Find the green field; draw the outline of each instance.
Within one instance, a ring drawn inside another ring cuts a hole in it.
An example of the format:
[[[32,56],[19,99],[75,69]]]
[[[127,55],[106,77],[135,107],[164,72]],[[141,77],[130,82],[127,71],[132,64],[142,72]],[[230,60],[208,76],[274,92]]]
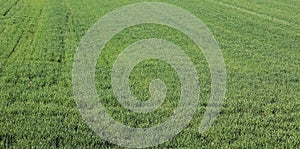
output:
[[[145,128],[158,124],[168,119],[172,115],[180,97],[180,83],[175,71],[167,64],[157,60],[150,60],[144,61],[136,66],[131,73],[130,84],[132,93],[141,100],[146,101],[150,96],[148,90],[149,82],[157,77],[165,81],[168,93],[165,101],[160,108],[150,114],[136,114],[125,109],[115,99],[111,88],[110,79],[111,69],[116,59],[122,50],[134,42],[145,38],[160,38],[168,40],[180,46],[195,64],[199,75],[201,98],[196,113],[188,126],[171,140],[155,147],[163,148],[300,148],[300,0],[194,0],[164,0],[163,2],[182,7],[201,19],[209,28],[218,42],[224,57],[227,72],[227,91],[220,114],[208,131],[199,135],[198,128],[210,97],[211,84],[209,68],[204,56],[192,40],[180,32],[168,27],[154,24],[140,25],[128,28],[119,33],[106,45],[97,62],[95,83],[99,96],[99,102],[103,103],[113,118],[129,126]],[[72,79],[72,72],[73,62],[77,47],[88,29],[99,19],[113,10],[126,5],[143,1],[133,0],[126,0],[120,1],[110,0],[0,0],[0,148],[14,147],[19,148],[28,148],[32,147],[43,148],[120,148],[102,139],[85,124],[80,114],[73,96]]]

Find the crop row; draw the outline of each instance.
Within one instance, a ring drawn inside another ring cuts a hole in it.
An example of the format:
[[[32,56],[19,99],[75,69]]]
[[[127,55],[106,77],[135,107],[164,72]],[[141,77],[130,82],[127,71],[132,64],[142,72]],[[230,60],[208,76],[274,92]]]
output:
[[[300,105],[299,96],[299,41],[299,5],[287,3],[283,0],[276,1],[212,1],[208,0],[202,1],[189,0],[185,1],[171,1],[167,2],[184,8],[196,15],[209,27],[220,45],[225,59],[227,72],[227,92],[222,111],[212,127],[207,133],[199,134],[197,130],[210,95],[210,79],[209,70],[204,56],[194,43],[181,33],[164,26],[154,25],[141,25],[129,28],[116,35],[106,46],[99,57],[96,68],[96,86],[100,99],[113,117],[129,126],[144,127],[157,124],[165,120],[172,114],[177,103],[179,88],[179,83],[175,73],[166,65],[153,61],[145,61],[135,67],[130,77],[131,92],[143,100],[149,99],[148,86],[152,78],[160,77],[167,83],[168,97],[162,108],[153,114],[145,115],[134,114],[121,106],[114,98],[110,83],[111,68],[119,53],[130,44],[138,40],[146,38],[161,38],[169,40],[182,47],[195,64],[198,71],[201,84],[201,101],[193,119],[185,130],[172,139],[161,146],[170,148],[203,146],[207,148],[226,147],[244,147],[293,146],[299,145],[299,110]],[[46,146],[51,147],[116,147],[103,140],[87,127],[77,110],[72,91],[72,67],[75,51],[82,37],[92,24],[107,13],[132,1],[62,0],[14,0],[10,1],[0,0],[0,127],[0,148],[13,146],[20,147]]]

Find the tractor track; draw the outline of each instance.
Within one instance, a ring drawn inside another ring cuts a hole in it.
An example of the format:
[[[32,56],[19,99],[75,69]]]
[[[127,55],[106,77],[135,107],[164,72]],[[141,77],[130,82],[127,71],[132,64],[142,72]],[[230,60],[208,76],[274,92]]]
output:
[[[292,22],[274,17],[268,16],[270,15],[254,12],[256,11],[249,10],[245,8],[237,6],[224,2],[215,2],[218,3],[220,5],[221,5],[234,9],[238,10],[242,12],[257,16],[258,17],[274,22],[275,22],[289,26],[292,26],[297,28],[298,30],[300,27],[299,25]]]
[[[4,15],[4,17],[8,15],[8,14],[12,9],[14,7],[20,2],[20,0],[16,0],[13,4],[14,5],[10,5],[12,6],[8,8],[2,15],[3,17]]]

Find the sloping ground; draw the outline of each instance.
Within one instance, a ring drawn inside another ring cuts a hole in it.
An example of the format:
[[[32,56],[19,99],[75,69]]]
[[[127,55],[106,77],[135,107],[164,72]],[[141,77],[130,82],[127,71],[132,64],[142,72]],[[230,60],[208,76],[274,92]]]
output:
[[[207,148],[226,147],[290,147],[295,148],[300,146],[300,80],[300,1],[268,0],[262,1],[230,0],[214,1],[210,0],[170,1],[165,2],[185,8],[201,19],[210,29],[218,41],[223,53],[227,68],[227,92],[222,111],[210,130],[201,135],[197,132],[210,92],[210,85],[209,74],[205,58],[201,53],[191,53],[199,71],[201,84],[201,102],[198,110],[189,126],[174,138],[158,147],[203,147]],[[78,0],[0,0],[0,138],[0,148],[7,147],[96,147],[118,147],[103,140],[89,129],[82,119],[73,98],[72,87],[72,65],[75,51],[82,37],[92,24],[107,13],[117,8],[137,1],[102,1],[92,0],[88,1]],[[116,119],[130,126],[142,127],[155,124],[165,120],[171,114],[176,102],[170,102],[156,115],[147,115],[145,119],[142,115],[134,115],[125,112],[112,101],[111,89],[107,77],[117,52],[133,41],[147,37],[162,37],[173,41],[187,49],[193,49],[197,51],[193,43],[177,32],[167,28],[156,26],[146,25],[132,28],[120,33],[107,45],[105,54],[110,56],[99,57],[97,69],[97,81],[96,85],[100,95],[100,99],[113,108],[109,109]],[[168,67],[163,65],[151,66],[157,62],[152,62],[138,66],[133,74],[133,83],[143,88],[133,88],[133,92],[142,98],[148,97],[147,90],[148,84],[141,79],[161,75],[172,84],[173,75],[153,74],[143,76],[138,72],[149,73],[154,69],[172,74]],[[171,98],[177,98],[178,87],[174,87],[175,92],[170,94]],[[102,92],[103,88],[110,91]]]

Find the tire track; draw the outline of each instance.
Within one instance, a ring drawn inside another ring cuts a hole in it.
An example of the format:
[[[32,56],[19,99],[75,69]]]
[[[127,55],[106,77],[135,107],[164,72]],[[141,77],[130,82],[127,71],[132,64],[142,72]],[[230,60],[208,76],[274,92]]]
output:
[[[66,62],[66,50],[69,50],[68,47],[67,39],[69,34],[69,21],[72,17],[72,16],[71,12],[66,3],[66,1],[62,1],[61,3],[63,11],[61,18],[62,18],[62,25],[60,29],[59,30],[59,35],[60,33],[59,39],[60,43],[59,44],[59,53],[58,58],[56,62],[60,63],[59,64],[59,69],[60,73],[63,73],[63,67]]]
[[[8,15],[8,14],[12,9],[14,7],[20,2],[20,0],[16,0],[11,7],[8,8],[2,15],[3,17],[4,15],[4,17]]]
[[[67,9],[67,5],[62,1],[46,1],[44,12],[42,16],[42,20],[39,37],[45,38],[43,40],[39,39],[35,39],[36,44],[33,51],[34,58],[41,62],[41,66],[38,71],[39,71],[43,74],[51,74],[50,78],[51,78],[48,82],[49,86],[57,84],[63,79],[65,71],[66,57],[66,53],[69,49],[68,48],[68,29],[69,23],[72,18],[72,14],[70,10]]]
[[[218,30],[214,30],[220,33],[217,33],[222,35],[218,36],[224,41],[227,41],[224,43],[227,50],[228,48],[228,41],[230,46],[231,44],[233,48],[234,47],[238,45],[242,47],[247,45],[242,45],[235,41],[234,39],[238,38],[242,40],[244,42],[248,41],[251,45],[254,43],[263,47],[265,47],[269,50],[271,50],[268,52],[275,52],[274,49],[276,49],[276,57],[273,58],[280,58],[280,57],[284,58],[288,55],[296,55],[298,51],[292,50],[288,50],[287,52],[286,48],[280,46],[280,44],[273,44],[271,40],[269,41],[263,41],[262,38],[257,38],[257,36],[251,36],[251,34],[243,33],[245,32],[236,31],[229,27],[221,25],[217,23],[218,21],[211,20],[206,24],[210,26],[212,26],[216,29]],[[255,51],[259,51],[259,49],[256,50],[252,48],[247,50],[247,48],[243,48],[243,52],[247,54],[249,56],[253,58],[255,57],[259,59],[265,59],[266,54],[261,54],[255,53]],[[227,38],[229,34],[230,38]],[[224,36],[223,34],[224,32],[225,34]],[[290,39],[293,37],[289,37]]]
[[[97,15],[95,11],[93,11],[95,10],[91,8],[86,1],[83,1],[84,5],[85,4],[89,11],[89,13],[93,15],[93,22],[96,21],[97,17]]]
[[[67,0],[64,0],[64,2],[67,8],[68,16],[67,20],[68,24],[67,22],[67,26],[66,28],[69,35],[69,37],[68,35],[70,41],[68,49],[69,47],[70,49],[68,50],[72,50],[70,52],[72,51],[72,53],[75,52],[75,48],[72,48],[76,46],[75,40],[74,35],[75,37],[74,21],[74,19],[72,9]],[[67,56],[65,52],[65,55],[66,59],[69,59],[68,55],[69,55],[69,52],[68,54]],[[73,53],[71,58],[72,60],[73,58]],[[67,63],[65,60],[65,64]],[[68,44],[67,42],[66,44]]]
[[[290,3],[280,1],[268,0],[268,3],[277,4],[279,6],[284,6],[294,8],[296,10],[300,10],[298,9],[300,8],[298,4],[298,8],[296,4],[288,4]]]
[[[0,62],[2,66],[5,66],[8,62],[9,61],[11,60],[12,55],[16,52],[17,48],[21,43],[21,39],[23,38],[24,32],[22,29],[21,33],[18,33],[17,39],[15,43],[12,47],[10,51],[6,54],[5,55],[7,56],[3,57],[4,59],[4,61],[2,62]]]
[[[269,3],[277,3],[277,4],[286,6],[295,8],[299,10],[299,8],[300,4],[299,6],[300,2],[299,4],[295,4],[300,1],[294,0],[296,1],[288,1],[290,2],[289,4],[286,0],[282,1],[277,1],[279,0],[276,1],[272,0],[268,0]]]
[[[6,20],[9,22],[5,23],[4,28],[1,34],[3,38],[1,39],[7,42],[4,43],[7,45],[7,46],[5,50],[7,51],[0,57],[4,59],[4,60],[0,62],[3,68],[5,66],[8,61],[9,61],[11,56],[14,54],[22,39],[24,32],[24,30],[18,30],[22,27],[19,22],[26,23],[26,18],[24,17],[22,17],[18,18],[19,15],[15,16],[13,17],[18,19],[14,19],[18,21],[15,22],[11,22],[13,21],[9,19]],[[18,0],[14,2],[14,4],[7,10],[12,10],[13,8],[19,4],[20,0]],[[22,12],[21,11],[25,9],[21,9],[15,12],[22,14]],[[17,38],[15,41],[13,38],[13,37]],[[11,41],[13,45],[11,47]],[[21,8],[26,8],[24,7],[23,7]]]
[[[15,2],[10,5],[12,6],[9,6],[7,10],[2,13],[4,14],[0,15],[0,21],[3,21],[5,25],[2,25],[1,23],[1,25],[3,28],[0,33],[0,36],[2,34],[7,27],[8,25],[5,24],[5,21],[9,20],[13,17],[9,17],[7,16],[10,11],[16,6],[19,4],[20,0],[16,0]],[[5,6],[1,6],[3,7],[7,7],[3,4],[1,4]],[[6,3],[8,3],[7,1]]]
[[[20,42],[24,34],[24,31],[22,31],[20,36],[18,38],[16,43],[13,47],[11,51],[9,53],[7,57],[8,60],[16,50],[17,46],[20,45]]]
[[[32,45],[36,32],[35,34],[35,29],[38,21],[39,15],[35,15],[36,13],[36,11],[32,12],[34,13],[33,18],[29,18],[25,16],[22,16],[22,19],[19,24],[16,24],[15,28],[21,29],[21,33],[18,33],[19,36],[18,37],[17,41],[10,52],[7,55],[4,62],[3,61],[2,66],[5,66],[9,64],[15,64],[15,59],[16,61],[17,59],[19,64],[23,64],[25,60],[27,55],[24,55],[24,53],[28,53],[25,51],[28,51]],[[28,12],[26,11],[30,9],[29,8],[28,5],[24,5],[24,11],[20,11],[20,13]],[[14,59],[10,58],[14,55]],[[30,22],[31,24],[33,26],[30,26]],[[18,53],[17,51],[18,49]]]
[[[47,57],[50,59],[41,59],[44,60],[53,62],[57,62],[61,61],[61,54],[59,53],[63,52],[65,39],[64,38],[64,31],[66,20],[66,12],[64,11],[65,7],[62,1],[47,1],[46,5],[45,14],[43,17],[42,28],[41,32],[41,36],[45,35],[44,39],[49,42],[46,42],[39,40],[41,43],[39,44],[44,44],[43,48],[46,50],[42,52],[42,56],[40,57],[47,58]]]
[[[30,49],[34,49],[35,42],[37,39],[38,41],[37,36],[39,30],[39,26],[41,21],[41,19],[44,9],[44,7],[43,4],[39,10],[39,13],[34,24],[34,26],[32,30],[32,41],[31,39],[29,46],[30,44]],[[33,55],[35,51],[34,50],[30,51],[30,52],[28,56],[32,56]]]
[[[228,7],[234,9],[238,10],[242,12],[257,16],[258,17],[268,20],[289,26],[295,26],[298,30],[300,27],[298,24],[297,24],[284,20],[269,16],[269,15],[258,13],[254,11],[249,10],[241,7],[236,6],[223,2],[214,2],[217,3],[220,5]]]
[[[1,36],[4,31],[6,27],[7,26],[5,22],[4,21],[3,25],[1,21],[1,26],[3,27],[0,32],[0,34]]]

